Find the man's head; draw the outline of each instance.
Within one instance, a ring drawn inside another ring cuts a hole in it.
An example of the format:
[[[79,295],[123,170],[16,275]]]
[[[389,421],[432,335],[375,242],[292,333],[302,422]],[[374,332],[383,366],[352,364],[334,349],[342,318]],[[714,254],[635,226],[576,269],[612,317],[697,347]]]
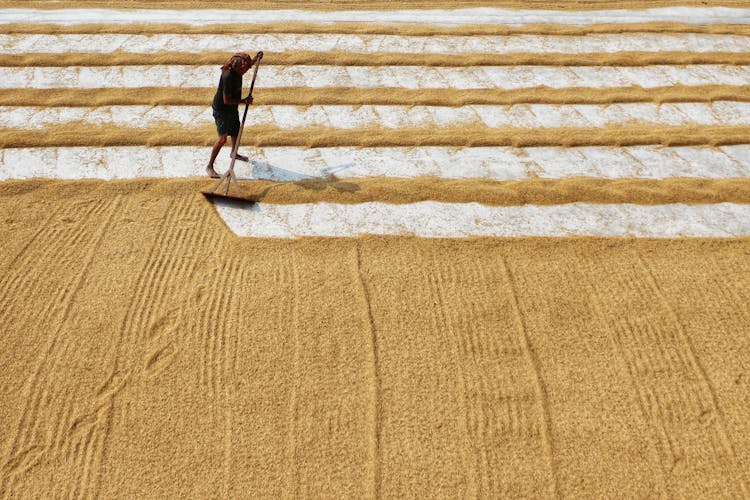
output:
[[[235,53],[222,67],[222,72],[228,69],[232,69],[241,75],[244,75],[252,66],[254,62],[253,58],[246,53]]]

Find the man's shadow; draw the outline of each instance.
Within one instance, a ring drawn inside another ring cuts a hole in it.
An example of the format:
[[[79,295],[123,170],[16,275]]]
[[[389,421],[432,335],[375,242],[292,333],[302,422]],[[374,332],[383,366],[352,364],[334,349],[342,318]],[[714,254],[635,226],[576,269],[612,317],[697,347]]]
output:
[[[355,162],[322,169],[320,176],[313,176],[296,172],[278,167],[266,162],[262,162],[250,160],[249,163],[252,169],[252,177],[246,177],[238,178],[238,180],[267,180],[279,183],[292,183],[303,188],[318,191],[330,187],[340,192],[352,193],[360,190],[360,187],[355,183],[340,180],[335,174],[343,170],[356,166]],[[273,185],[263,190],[261,194],[257,196],[258,200],[262,199],[273,186]]]

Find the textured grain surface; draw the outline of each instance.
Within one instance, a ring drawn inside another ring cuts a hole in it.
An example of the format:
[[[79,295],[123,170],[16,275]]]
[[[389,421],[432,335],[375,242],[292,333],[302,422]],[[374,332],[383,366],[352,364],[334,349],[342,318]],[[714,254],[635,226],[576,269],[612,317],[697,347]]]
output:
[[[1,26],[0,34],[15,44],[0,57],[0,105],[57,107],[0,129],[1,163],[9,178],[0,187],[0,498],[300,498],[560,498],[750,498],[750,239],[522,238],[423,239],[405,236],[279,239],[236,238],[198,190],[208,186],[207,179],[13,180],[26,170],[62,172],[85,153],[63,152],[65,146],[202,146],[207,156],[216,134],[210,122],[115,125],[66,121],[28,130],[69,107],[92,108],[115,105],[208,106],[218,77],[217,66],[234,48],[153,46],[144,55],[132,45],[142,35],[234,35],[248,32],[240,16],[234,24],[199,26],[142,23],[65,26],[28,22]],[[244,146],[369,147],[442,145],[456,150],[515,145],[516,163],[526,162],[524,146],[560,146],[568,173],[593,166],[610,174],[608,148],[644,167],[621,178],[577,177],[539,178],[530,154],[521,180],[319,176],[284,170],[284,180],[242,180],[243,188],[270,204],[389,202],[397,206],[427,200],[504,206],[584,202],[640,205],[750,203],[750,187],[744,164],[729,156],[717,163],[717,145],[748,145],[750,130],[726,110],[711,113],[717,121],[696,121],[695,109],[715,108],[714,101],[750,101],[746,50],[633,47],[638,38],[731,39],[745,43],[750,27],[720,23],[700,26],[669,22],[567,26],[554,24],[437,26],[416,21],[403,24],[283,22],[255,25],[251,34],[322,35],[445,37],[497,36],[511,40],[626,38],[629,45],[564,54],[556,50],[469,50],[456,54],[407,53],[376,44],[364,50],[288,46],[268,51],[256,90],[256,104],[300,106],[302,112],[315,105],[498,106],[495,116],[538,103],[576,111],[576,105],[654,104],[683,126],[655,125],[637,117],[619,125],[543,128],[535,123],[493,128],[475,124],[389,128],[378,122],[352,130],[329,126],[247,125]],[[698,145],[693,172],[739,172],[724,178],[635,178],[652,171],[626,145]],[[213,2],[209,7],[316,10],[475,7],[475,1],[359,2]],[[579,10],[704,5],[703,1],[500,0],[493,7]],[[203,8],[197,1],[0,1],[0,8]],[[75,50],[34,46],[37,34],[84,40]],[[113,55],[86,45],[101,34],[126,35]],[[152,151],[133,154],[133,171],[149,173],[158,155]],[[60,149],[55,153],[7,154],[41,146]],[[566,147],[600,145],[589,157]],[[311,149],[310,168],[328,165]],[[749,7],[746,1],[722,0],[722,6]],[[106,155],[92,149],[88,168]],[[493,159],[494,172],[510,167]],[[202,158],[191,175],[203,174]]]
[[[3,319],[1,420],[10,423],[0,442],[3,451],[0,490],[3,496],[196,496],[256,494],[260,496],[571,496],[654,495],[741,497],[747,494],[750,425],[745,415],[750,393],[747,362],[750,351],[750,245],[747,240],[482,239],[465,241],[400,238],[236,240],[219,221],[211,205],[198,194],[135,182],[94,185],[27,181],[5,189],[0,200],[0,301]]]

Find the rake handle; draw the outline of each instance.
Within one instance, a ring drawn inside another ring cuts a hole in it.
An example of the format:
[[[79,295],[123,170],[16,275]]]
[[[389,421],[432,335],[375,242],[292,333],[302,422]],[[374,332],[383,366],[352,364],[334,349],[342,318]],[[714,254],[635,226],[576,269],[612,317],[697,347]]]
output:
[[[250,105],[246,101],[240,128],[240,129],[232,150],[232,157],[229,170],[233,172],[234,164],[236,160],[236,156],[239,146],[249,106]],[[263,52],[261,50],[257,55],[257,61],[254,70],[248,97],[252,97],[253,90],[261,60],[263,56]]]

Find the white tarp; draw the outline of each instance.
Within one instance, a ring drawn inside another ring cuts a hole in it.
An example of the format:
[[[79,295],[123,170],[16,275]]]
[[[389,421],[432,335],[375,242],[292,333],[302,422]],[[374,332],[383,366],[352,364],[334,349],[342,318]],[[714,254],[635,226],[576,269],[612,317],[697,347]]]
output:
[[[718,101],[712,103],[621,103],[606,105],[582,105],[519,104],[510,106],[488,105],[469,105],[457,107],[429,106],[353,105],[323,105],[301,106],[277,105],[254,105],[248,109],[247,124],[268,125],[286,129],[320,126],[341,129],[380,127],[390,129],[416,127],[446,127],[476,124],[494,128],[506,127],[533,128],[620,126],[636,122],[647,124],[675,126],[690,125],[750,125],[750,102]],[[214,123],[210,106],[105,106],[89,108],[83,107],[14,107],[0,106],[0,128],[12,128],[40,130],[71,122],[141,128],[167,123],[188,127],[210,125]]]
[[[486,8],[375,11],[357,10],[346,11],[268,10],[246,11],[213,9],[199,10],[157,10],[145,9],[137,10],[83,9],[0,9],[0,24],[33,22],[69,25],[99,23],[176,23],[192,25],[229,24],[257,24],[297,22],[322,24],[340,22],[375,23],[422,23],[442,26],[488,24],[517,26],[541,23],[545,24],[586,25],[601,23],[629,23],[674,22],[698,25],[725,23],[730,24],[750,24],[750,9],[719,7],[668,7],[637,10],[593,10],[572,11],[550,10],[513,10],[512,9]]]
[[[639,33],[635,34],[590,34],[583,36],[532,35],[526,34],[503,36],[417,36],[338,34],[234,34],[230,35],[128,34],[0,34],[0,54],[71,53],[108,53],[117,51],[148,54],[163,51],[192,53],[206,51],[218,51],[235,52],[239,46],[252,53],[260,49],[267,52],[302,51],[324,52],[337,51],[360,53],[391,52],[417,54],[450,54],[467,53],[490,54],[529,53],[610,53],[628,51],[659,52],[663,51],[718,52],[750,52],[750,37],[737,35],[682,33]]]
[[[365,234],[412,234],[419,237],[456,238],[479,236],[508,237],[548,237],[581,236],[666,238],[687,237],[733,237],[750,235],[750,205],[725,203],[702,205],[671,204],[667,205],[603,204],[576,203],[544,206],[528,205],[500,207],[469,203],[447,203],[428,201],[410,204],[391,204],[371,202],[350,205],[326,203],[281,205],[260,203],[248,206],[217,201],[217,211],[232,231],[240,237],[292,238],[306,236],[349,237]]]
[[[520,180],[534,177],[553,179],[581,176],[613,179],[624,178],[663,179],[673,177],[688,177],[712,179],[750,177],[750,145],[711,147],[667,147],[651,145],[624,147],[587,146],[583,147],[472,147],[464,148],[442,147],[390,147],[368,148],[344,147],[316,148],[292,147],[241,147],[240,152],[250,157],[251,164],[237,162],[235,167],[238,177],[290,182],[335,176],[342,179],[384,176],[396,178],[427,176],[456,179],[469,178],[484,178],[494,180]],[[0,180],[33,178],[78,179],[82,178],[127,179],[143,177],[174,178],[205,175],[204,168],[210,153],[210,147],[171,146],[167,147],[123,146],[119,147],[61,147],[0,149]],[[216,169],[222,173],[229,165],[229,147],[217,158]]]
[[[435,89],[523,89],[544,86],[552,88],[584,87],[605,88],[637,86],[648,88],[682,85],[750,85],[750,66],[735,65],[689,65],[679,66],[661,65],[630,67],[586,66],[506,66],[450,67],[398,66],[389,67],[367,66],[269,66],[262,67],[257,76],[257,96],[266,88],[291,87],[309,87],[318,88],[333,87]],[[16,67],[0,67],[0,88],[73,88],[130,88],[153,87],[188,88],[216,88],[220,75],[219,66],[158,65],[154,66],[107,66],[31,67],[20,70]]]

